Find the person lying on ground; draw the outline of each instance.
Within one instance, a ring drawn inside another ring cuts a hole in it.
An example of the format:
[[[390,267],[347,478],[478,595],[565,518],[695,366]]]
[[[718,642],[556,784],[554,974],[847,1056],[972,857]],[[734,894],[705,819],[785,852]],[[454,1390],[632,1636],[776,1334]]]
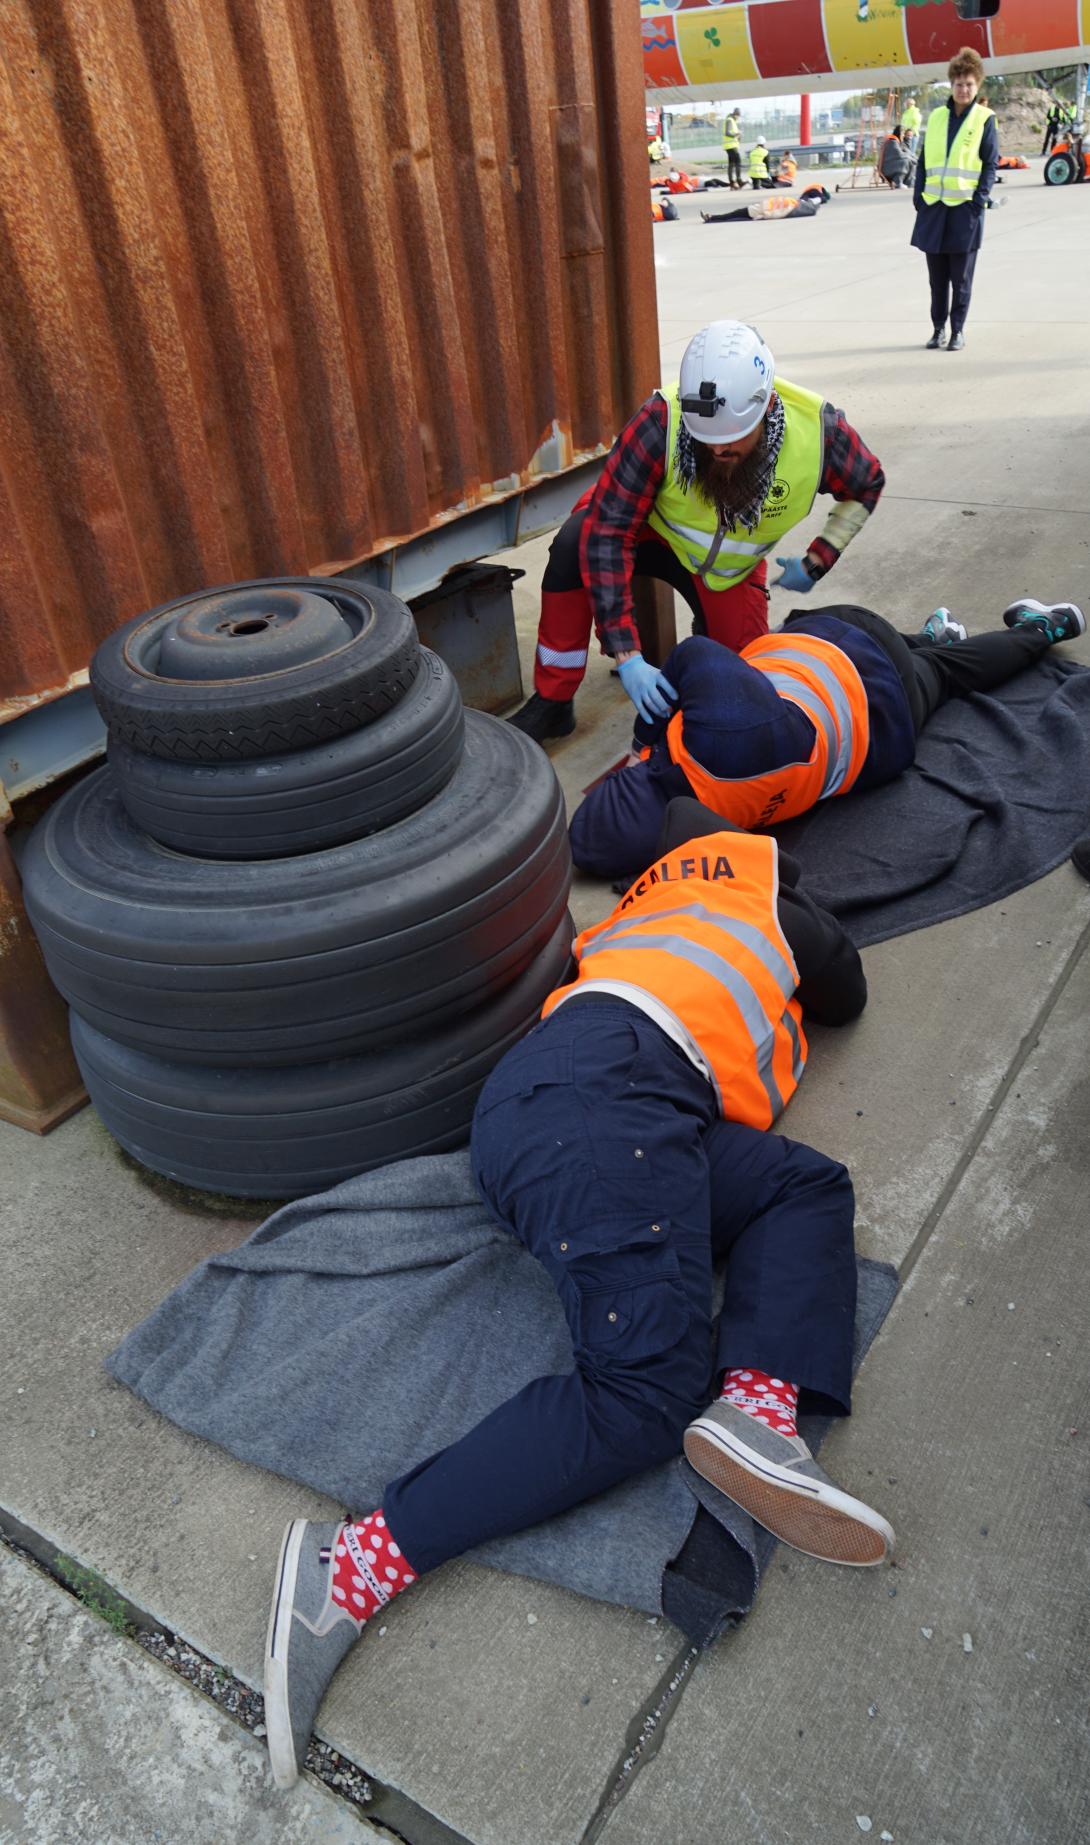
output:
[[[729,182],[710,176],[694,176],[682,169],[672,168],[663,179],[651,181],[655,187],[662,188],[673,194],[683,194],[728,187]]]
[[[265,1663],[265,1717],[274,1779],[286,1787],[297,1777],[325,1687],[368,1620],[429,1571],[491,1539],[532,1527],[681,1452],[713,1486],[787,1543],[822,1560],[862,1566],[883,1562],[895,1539],[884,1517],[828,1480],[796,1432],[797,1409],[849,1414],[856,1279],[851,1181],[843,1165],[769,1131],[801,1079],[807,1053],[803,1014],[829,1025],[853,1021],[867,1002],[861,959],[838,923],[798,888],[798,870],[771,839],[740,834],[689,798],[666,808],[653,862],[605,920],[575,940],[576,975],[547,998],[542,1019],[494,1068],[477,1103],[470,1142],[475,1182],[494,1217],[541,1263],[557,1290],[572,1333],[573,1369],[534,1380],[457,1441],[390,1484],[375,1510],[341,1523],[294,1520],[286,1531],[275,1579]],[[712,1308],[712,1263],[725,1260],[725,1304],[716,1329]]]
[[[703,223],[730,223],[776,221],[785,219],[802,220],[816,216],[822,205],[829,202],[830,196],[824,187],[810,187],[797,198],[777,195],[754,200],[742,207],[720,213],[700,212]]]
[[[574,696],[585,674],[592,625],[604,650],[617,664],[623,688],[642,716],[663,715],[673,690],[662,673],[643,658],[633,608],[633,576],[655,577],[679,591],[714,640],[737,650],[767,630],[767,556],[809,512],[819,492],[838,502],[803,556],[782,559],[777,585],[804,594],[829,571],[876,506],[886,481],[881,465],[840,411],[811,391],[774,374],[774,359],[757,330],[737,321],[717,321],[702,329],[685,349],[677,386],[653,394],[630,419],[618,437],[596,485],[582,496],[553,540],[542,586],[532,697],[508,720],[538,742],[566,736],[575,729]]]
[[[800,814],[821,800],[882,785],[899,775],[914,760],[917,738],[933,714],[951,698],[994,689],[1038,662],[1051,646],[1085,632],[1085,618],[1074,603],[1046,605],[1025,597],[1004,611],[1005,628],[972,637],[941,608],[917,635],[902,635],[873,611],[845,605],[791,613],[782,629],[748,645],[739,657],[696,635],[676,645],[664,663],[663,673],[677,688],[677,709],[667,718],[636,724],[634,746],[643,756],[591,788],[573,817],[570,833],[573,860],[582,871],[612,879],[626,877],[649,857],[670,798],[691,793],[723,817],[744,828],[765,828]]]

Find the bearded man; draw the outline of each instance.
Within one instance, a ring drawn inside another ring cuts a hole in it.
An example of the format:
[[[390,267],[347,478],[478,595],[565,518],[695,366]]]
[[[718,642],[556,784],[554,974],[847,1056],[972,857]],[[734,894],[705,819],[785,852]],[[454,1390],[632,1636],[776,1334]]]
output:
[[[775,375],[773,357],[757,330],[743,323],[724,319],[702,328],[685,350],[678,384],[653,394],[632,417],[616,441],[596,486],[581,498],[552,543],[543,581],[533,695],[509,721],[539,742],[567,735],[575,728],[573,699],[585,672],[592,625],[640,716],[648,721],[666,716],[675,691],[663,674],[643,657],[632,605],[632,576],[655,577],[679,591],[693,611],[693,630],[737,651],[768,631],[767,557],[808,513],[818,492],[838,502],[804,555],[776,556],[782,571],[772,585],[802,595],[826,574],[875,508],[885,483],[883,469],[841,412],[814,393]]]

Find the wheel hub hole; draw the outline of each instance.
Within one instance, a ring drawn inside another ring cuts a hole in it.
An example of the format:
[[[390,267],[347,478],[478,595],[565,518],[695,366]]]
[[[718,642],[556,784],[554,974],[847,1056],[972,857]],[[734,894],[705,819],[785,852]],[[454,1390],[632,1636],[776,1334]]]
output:
[[[262,618],[251,618],[231,622],[225,625],[229,633],[234,636],[250,636],[267,631],[272,625],[268,619]]]

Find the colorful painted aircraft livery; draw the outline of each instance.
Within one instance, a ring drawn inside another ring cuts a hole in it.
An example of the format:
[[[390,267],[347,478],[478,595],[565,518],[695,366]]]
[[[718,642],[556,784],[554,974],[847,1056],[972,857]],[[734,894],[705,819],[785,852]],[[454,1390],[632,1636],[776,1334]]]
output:
[[[776,0],[641,0],[645,87],[656,102],[840,89],[888,84],[900,87],[943,78],[950,58],[964,45],[978,51],[990,72],[1002,73],[1090,61],[1090,0],[1000,0],[998,13],[989,20],[961,21],[951,0]]]

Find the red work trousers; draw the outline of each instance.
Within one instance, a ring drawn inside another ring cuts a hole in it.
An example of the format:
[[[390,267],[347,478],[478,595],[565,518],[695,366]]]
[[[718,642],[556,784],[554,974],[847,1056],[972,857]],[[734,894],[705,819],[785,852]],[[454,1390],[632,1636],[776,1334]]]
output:
[[[543,582],[534,676],[535,691],[547,700],[572,700],[585,674],[594,616],[591,600],[580,579],[578,556],[578,538],[584,510],[578,507],[554,539]],[[767,631],[768,594],[766,561],[762,559],[743,581],[723,590],[711,590],[680,563],[672,549],[646,524],[638,541],[634,574],[652,577],[670,584],[684,597],[694,614],[694,629],[736,652]]]

